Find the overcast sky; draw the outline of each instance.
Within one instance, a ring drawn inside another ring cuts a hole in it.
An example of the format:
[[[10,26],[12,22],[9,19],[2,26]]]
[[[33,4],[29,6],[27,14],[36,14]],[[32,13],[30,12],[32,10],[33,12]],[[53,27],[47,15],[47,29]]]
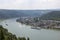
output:
[[[0,0],[0,9],[59,9],[60,7],[60,0]]]

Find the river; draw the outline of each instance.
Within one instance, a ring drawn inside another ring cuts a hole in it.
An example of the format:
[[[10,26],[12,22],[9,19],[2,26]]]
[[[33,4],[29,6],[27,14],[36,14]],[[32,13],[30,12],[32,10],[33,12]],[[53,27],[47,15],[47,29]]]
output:
[[[8,29],[8,31],[12,33],[18,35],[16,36],[25,37],[29,37],[30,39],[31,40],[60,40],[60,31],[54,30],[42,29],[41,30],[31,29],[31,26],[29,26],[16,22],[16,21],[15,17],[14,19],[9,19],[5,20],[2,22],[0,24],[3,25],[4,28]],[[9,26],[6,25],[7,23],[8,25]]]

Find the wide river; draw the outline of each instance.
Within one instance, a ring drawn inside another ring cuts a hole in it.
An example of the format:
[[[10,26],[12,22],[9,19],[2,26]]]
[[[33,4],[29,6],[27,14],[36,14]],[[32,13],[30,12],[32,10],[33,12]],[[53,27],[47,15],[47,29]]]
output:
[[[8,29],[8,31],[12,33],[18,35],[16,36],[25,37],[29,37],[30,39],[31,40],[60,40],[60,31],[56,30],[54,30],[42,29],[41,30],[31,29],[31,26],[29,26],[16,22],[16,18],[12,19],[9,19],[5,20],[2,22],[0,24],[4,26],[4,28]],[[9,26],[6,25],[7,23],[8,25]]]

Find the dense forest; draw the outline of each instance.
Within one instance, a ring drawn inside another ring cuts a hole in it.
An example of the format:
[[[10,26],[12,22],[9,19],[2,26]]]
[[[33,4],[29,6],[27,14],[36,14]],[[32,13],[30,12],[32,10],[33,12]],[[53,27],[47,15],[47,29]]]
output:
[[[60,22],[60,11],[54,11],[50,12],[41,16],[40,19],[49,20],[59,20]]]
[[[7,32],[9,31],[1,26],[3,25],[0,25],[0,40],[29,40],[29,38],[26,39],[25,37],[15,37],[17,36],[13,34],[9,32]]]

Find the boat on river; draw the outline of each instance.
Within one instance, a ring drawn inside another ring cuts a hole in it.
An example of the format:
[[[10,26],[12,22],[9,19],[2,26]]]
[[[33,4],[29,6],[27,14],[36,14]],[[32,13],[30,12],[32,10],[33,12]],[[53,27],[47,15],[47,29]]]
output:
[[[8,24],[5,25],[8,26]]]
[[[42,29],[39,27],[31,27],[31,29],[35,29],[40,30]]]

